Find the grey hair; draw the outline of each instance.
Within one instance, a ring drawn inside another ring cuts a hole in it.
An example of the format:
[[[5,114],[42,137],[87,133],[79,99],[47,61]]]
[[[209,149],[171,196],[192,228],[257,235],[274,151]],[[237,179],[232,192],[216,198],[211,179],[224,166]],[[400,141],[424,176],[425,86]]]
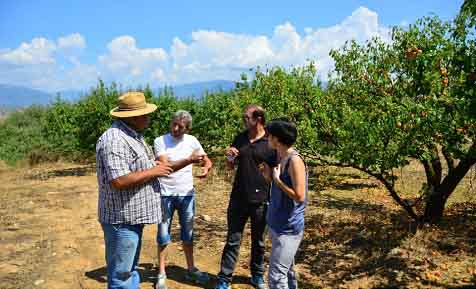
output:
[[[186,125],[187,129],[191,129],[192,127],[192,118],[191,114],[187,111],[183,110],[178,110],[173,114],[172,121],[178,120],[182,120],[182,119],[186,121]]]

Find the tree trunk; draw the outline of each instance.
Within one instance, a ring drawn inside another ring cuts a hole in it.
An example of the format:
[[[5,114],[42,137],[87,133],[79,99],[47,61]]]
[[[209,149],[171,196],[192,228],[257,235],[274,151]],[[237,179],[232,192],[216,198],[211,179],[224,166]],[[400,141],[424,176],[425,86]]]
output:
[[[434,223],[438,223],[442,218],[446,202],[450,196],[454,191],[456,187],[464,177],[469,170],[471,166],[476,163],[476,158],[470,157],[461,160],[457,166],[453,170],[449,171],[449,174],[443,179],[441,183],[435,187],[430,186],[430,190],[429,195],[426,202],[425,211],[422,219],[425,222]]]
[[[423,217],[423,222],[435,224],[439,222],[443,216],[445,205],[448,198],[439,190],[434,190],[436,191],[431,192],[427,199],[426,203],[425,210]]]

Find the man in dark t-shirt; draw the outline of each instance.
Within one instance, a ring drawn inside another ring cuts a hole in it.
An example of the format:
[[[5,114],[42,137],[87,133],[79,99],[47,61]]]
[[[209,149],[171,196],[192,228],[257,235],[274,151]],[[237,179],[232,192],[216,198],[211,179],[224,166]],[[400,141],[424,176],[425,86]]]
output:
[[[245,110],[243,117],[246,130],[235,137],[231,146],[226,149],[227,163],[229,168],[237,167],[236,173],[227,213],[227,223],[228,227],[226,243],[223,251],[216,289],[229,289],[234,269],[238,258],[243,230],[249,218],[251,222],[251,258],[250,262],[251,282],[256,288],[265,288],[265,283],[263,278],[264,270],[264,233],[266,225],[265,219],[269,196],[269,186],[258,169],[258,164],[266,162],[272,167],[276,160],[276,152],[269,148],[265,130],[265,117],[264,110],[256,105],[250,105]]]

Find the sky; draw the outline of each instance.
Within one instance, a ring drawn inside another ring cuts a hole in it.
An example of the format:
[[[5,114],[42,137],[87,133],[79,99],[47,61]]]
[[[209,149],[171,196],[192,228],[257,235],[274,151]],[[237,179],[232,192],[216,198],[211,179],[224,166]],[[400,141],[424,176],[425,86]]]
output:
[[[155,87],[213,80],[239,80],[240,74],[256,67],[279,65],[285,67],[302,65],[311,60],[317,63],[319,75],[325,80],[329,71],[333,69],[333,63],[328,54],[330,50],[339,48],[347,41],[352,39],[363,42],[375,36],[389,41],[391,26],[406,26],[423,16],[436,15],[445,20],[451,20],[458,12],[463,0],[389,0],[355,1],[350,0],[314,1],[249,0],[233,1],[190,1],[70,0],[0,0],[0,84],[19,85],[51,92],[67,90],[84,90],[96,84],[99,79],[116,82],[126,86],[150,85]]]

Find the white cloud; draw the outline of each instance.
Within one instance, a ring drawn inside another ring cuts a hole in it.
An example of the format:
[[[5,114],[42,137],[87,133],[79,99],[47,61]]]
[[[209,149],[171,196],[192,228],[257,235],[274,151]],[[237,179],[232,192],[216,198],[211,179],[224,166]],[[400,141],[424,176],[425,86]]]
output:
[[[20,85],[51,91],[84,88],[93,84],[97,80],[99,73],[94,65],[90,65],[82,64],[79,60],[79,55],[86,46],[86,42],[82,35],[77,33],[58,38],[57,41],[51,40],[41,37],[35,38],[28,42],[22,43],[15,49],[0,49],[0,79],[5,83]],[[67,69],[63,68],[66,64]]]
[[[55,43],[44,38],[35,38],[29,43],[22,43],[17,49],[11,50],[7,50],[0,54],[0,61],[3,62],[14,65],[25,65],[48,64],[52,64],[56,62],[52,54],[56,49]]]
[[[172,65],[175,69],[183,69],[187,71],[201,67],[204,69],[208,69],[212,67],[225,67],[233,65],[242,65],[244,61],[246,62],[248,55],[247,47],[252,46],[263,39],[245,35],[235,34],[213,31],[200,30],[192,33],[192,42],[187,45],[182,40],[175,38],[171,47]],[[262,57],[261,51],[253,51],[253,57],[258,59]]]
[[[107,45],[108,49],[108,54],[99,57],[100,64],[104,66],[111,74],[129,74],[129,76],[138,77],[145,73],[151,72],[155,67],[164,63],[168,56],[165,50],[161,48],[152,48],[142,49],[137,47],[135,39],[131,36],[121,36],[114,39]]]
[[[94,85],[98,81],[100,74],[95,65],[83,64],[77,64],[72,68],[66,71],[64,78],[60,80],[61,82],[61,86],[66,89],[75,88],[73,89],[83,88]]]
[[[182,57],[186,56],[187,52],[188,46],[178,38],[174,38],[173,41],[171,49],[171,55],[174,60],[180,59]]]
[[[159,68],[152,72],[152,79],[153,81],[157,81],[161,82],[165,80],[165,74],[163,70]]]
[[[60,37],[58,40],[58,48],[61,49],[68,49],[75,48],[84,49],[86,46],[86,42],[83,36],[78,33],[74,33],[65,37]]]
[[[57,49],[58,47],[58,53],[66,58],[70,62],[76,66],[82,65],[79,60],[79,56],[86,47],[86,42],[83,36],[78,33],[75,33],[64,37],[60,37],[57,42],[58,42]]]
[[[125,35],[112,39],[107,45],[107,52],[99,56],[96,64],[83,64],[80,60],[82,52],[86,49],[86,41],[83,36],[77,33],[61,37],[56,41],[43,38],[36,38],[27,43],[23,43],[16,49],[0,49],[0,78],[11,83],[20,83],[49,90],[64,88],[83,88],[94,85],[99,75],[107,81],[113,80],[127,86],[134,86],[149,83],[153,86],[219,79],[237,80],[241,73],[257,66],[276,65],[287,67],[301,65],[310,60],[317,62],[319,75],[324,79],[333,67],[333,61],[328,55],[330,50],[341,47],[347,41],[353,39],[362,42],[376,36],[381,37],[386,41],[390,41],[390,29],[379,24],[377,13],[361,6],[338,24],[327,27],[305,27],[303,33],[299,32],[290,20],[273,28],[271,35],[238,34],[212,30],[199,30],[191,32],[191,41],[185,41],[177,37],[173,39],[168,48],[142,48],[133,36]],[[62,57],[68,61],[67,69],[63,69],[61,64]]]
[[[390,28],[379,25],[378,20],[378,14],[364,7],[360,7],[340,23],[330,27],[318,28],[306,27],[303,35],[299,34],[291,22],[286,22],[280,25],[276,26],[271,36],[257,35],[234,34],[222,32],[201,30],[192,33],[192,39],[190,43],[186,43],[178,38],[174,39],[170,50],[171,62],[169,66],[173,68],[170,72],[168,80],[172,82],[187,82],[208,80],[223,77],[227,79],[237,79],[240,73],[257,66],[271,65],[279,65],[287,67],[305,64],[310,59],[317,63],[320,76],[325,79],[328,73],[333,67],[333,62],[329,55],[329,51],[343,46],[346,41],[354,39],[359,42],[363,42],[374,37],[380,37],[386,41],[390,41]]]

